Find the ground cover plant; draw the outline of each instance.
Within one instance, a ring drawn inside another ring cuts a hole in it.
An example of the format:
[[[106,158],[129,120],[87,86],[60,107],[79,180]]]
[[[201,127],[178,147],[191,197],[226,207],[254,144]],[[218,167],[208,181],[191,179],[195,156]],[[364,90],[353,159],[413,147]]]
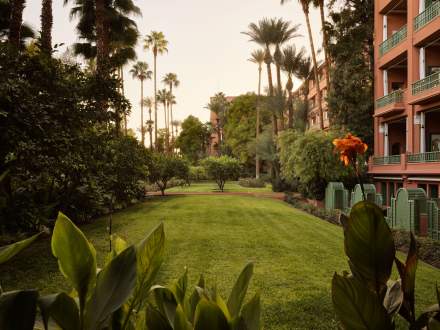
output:
[[[297,210],[283,202],[270,199],[239,196],[179,196],[153,199],[113,215],[113,231],[119,233],[129,244],[136,243],[143,239],[144,235],[163,221],[167,237],[163,264],[157,278],[157,283],[169,284],[188,267],[188,283],[197,283],[199,274],[203,273],[208,283],[216,283],[219,294],[226,298],[236,278],[245,263],[252,261],[255,265],[255,272],[249,290],[250,296],[260,291],[262,302],[262,321],[265,329],[273,330],[298,328],[315,329],[335,329],[338,323],[332,304],[330,292],[332,276],[336,270],[349,270],[343,250],[343,234],[340,228]],[[57,292],[60,288],[69,289],[58,269],[56,261],[51,255],[49,241],[41,239],[15,259],[0,267],[0,281],[5,291],[17,288],[38,288],[42,294]],[[440,277],[440,271],[419,261],[416,282],[416,311],[418,315],[433,302],[433,288]],[[97,251],[97,265],[105,265],[105,257],[108,250],[107,227],[107,217],[81,228]],[[406,325],[398,316],[397,329],[407,329]],[[391,278],[396,279],[398,274],[395,268]]]

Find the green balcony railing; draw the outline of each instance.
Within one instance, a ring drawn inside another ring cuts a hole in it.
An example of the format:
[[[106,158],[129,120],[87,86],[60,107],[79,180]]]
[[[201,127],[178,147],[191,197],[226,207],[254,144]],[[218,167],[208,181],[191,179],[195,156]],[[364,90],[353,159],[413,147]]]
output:
[[[414,28],[416,31],[420,29],[426,25],[437,17],[440,16],[440,1],[435,1],[424,10],[424,11],[414,18]]]
[[[416,154],[412,154],[408,155],[407,160],[408,158],[408,163],[416,163],[435,162],[440,162],[440,152],[436,151],[437,152],[429,152]]]
[[[380,108],[390,104],[402,102],[403,98],[403,90],[397,90],[383,97],[376,100],[376,108]]]
[[[440,72],[435,72],[423,79],[416,82],[412,84],[412,94],[415,95],[420,93],[438,86],[440,86]]]
[[[380,56],[382,56],[396,46],[407,38],[407,26],[405,25],[397,32],[380,44],[379,48],[379,52]]]
[[[375,157],[373,159],[373,164],[376,165],[383,165],[396,164],[400,164],[401,160],[401,155],[391,155],[393,156]]]

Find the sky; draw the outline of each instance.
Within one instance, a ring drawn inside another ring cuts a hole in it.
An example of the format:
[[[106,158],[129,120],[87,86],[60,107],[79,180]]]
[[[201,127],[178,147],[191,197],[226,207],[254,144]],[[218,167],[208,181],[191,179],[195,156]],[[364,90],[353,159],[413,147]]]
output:
[[[145,61],[153,68],[153,55],[143,49],[143,38],[153,30],[163,32],[169,42],[168,53],[158,57],[158,89],[165,87],[160,81],[166,73],[173,72],[177,74],[181,84],[175,92],[177,103],[174,107],[174,119],[183,120],[189,115],[194,115],[204,122],[209,121],[209,112],[205,107],[211,96],[218,92],[222,92],[229,96],[235,96],[249,92],[256,92],[258,80],[257,65],[248,61],[251,51],[259,47],[253,43],[248,41],[248,37],[240,32],[247,31],[248,24],[266,17],[279,17],[300,25],[299,33],[303,36],[290,41],[299,48],[303,46],[309,51],[309,45],[305,20],[302,10],[297,0],[293,0],[281,6],[279,0],[223,0],[219,1],[205,0],[133,0],[142,12],[142,16],[135,17],[141,37],[137,47],[138,60]],[[64,43],[62,50],[76,41],[75,22],[69,19],[70,5],[63,6],[64,1],[56,0],[53,5],[54,17],[53,43]],[[128,126],[138,132],[140,125],[140,81],[131,78],[129,71],[133,63],[129,63],[124,70],[126,95],[133,105]],[[28,0],[24,13],[24,20],[38,31],[40,27],[41,0]],[[322,42],[320,28],[319,11],[311,9],[311,20],[315,47],[320,49]],[[153,96],[153,81],[147,81],[144,88],[144,96]],[[158,126],[163,125],[163,110],[159,107]],[[267,84],[264,70],[263,85]],[[299,86],[299,81],[295,81],[294,89]]]

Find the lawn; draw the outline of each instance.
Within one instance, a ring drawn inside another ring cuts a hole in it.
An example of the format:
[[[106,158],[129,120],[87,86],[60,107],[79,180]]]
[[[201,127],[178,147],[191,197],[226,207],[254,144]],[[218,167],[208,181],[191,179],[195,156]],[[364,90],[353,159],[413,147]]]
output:
[[[177,186],[166,190],[166,192],[219,192],[218,185],[214,182],[195,182],[188,186]],[[268,184],[264,187],[260,188],[250,188],[239,185],[237,181],[227,181],[224,190],[226,192],[260,192],[267,193],[272,192],[271,186],[272,185]]]
[[[226,295],[243,266],[250,261],[255,262],[255,274],[250,289],[251,293],[259,290],[262,296],[264,328],[268,330],[315,329],[336,329],[337,325],[330,298],[330,282],[334,271],[349,270],[343,251],[342,229],[297,210],[281,201],[243,196],[177,196],[173,197],[155,197],[151,200],[114,215],[114,230],[131,242],[137,242],[160,221],[164,221],[167,238],[166,258],[158,278],[158,283],[167,283],[181,274],[187,265],[189,271],[191,283],[195,283],[200,273],[204,273],[211,283],[216,282],[221,293]],[[39,242],[24,252],[15,260],[0,269],[0,281],[5,290],[35,287],[50,293],[60,287],[68,288],[58,272],[55,260],[51,257],[49,240]],[[417,302],[419,310],[435,302],[434,285],[436,280],[440,282],[440,271],[420,262],[417,277]],[[81,227],[97,249],[100,264],[109,245],[106,239],[106,218]]]

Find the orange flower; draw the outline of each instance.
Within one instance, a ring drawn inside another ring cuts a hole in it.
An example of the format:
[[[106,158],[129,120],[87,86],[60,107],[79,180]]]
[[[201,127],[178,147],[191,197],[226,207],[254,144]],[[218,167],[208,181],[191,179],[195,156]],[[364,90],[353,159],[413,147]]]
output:
[[[368,147],[361,139],[349,133],[342,139],[335,139],[333,142],[336,151],[339,152],[341,161],[344,162],[345,166],[348,166],[351,162],[355,165],[357,155],[363,155],[367,151]]]

